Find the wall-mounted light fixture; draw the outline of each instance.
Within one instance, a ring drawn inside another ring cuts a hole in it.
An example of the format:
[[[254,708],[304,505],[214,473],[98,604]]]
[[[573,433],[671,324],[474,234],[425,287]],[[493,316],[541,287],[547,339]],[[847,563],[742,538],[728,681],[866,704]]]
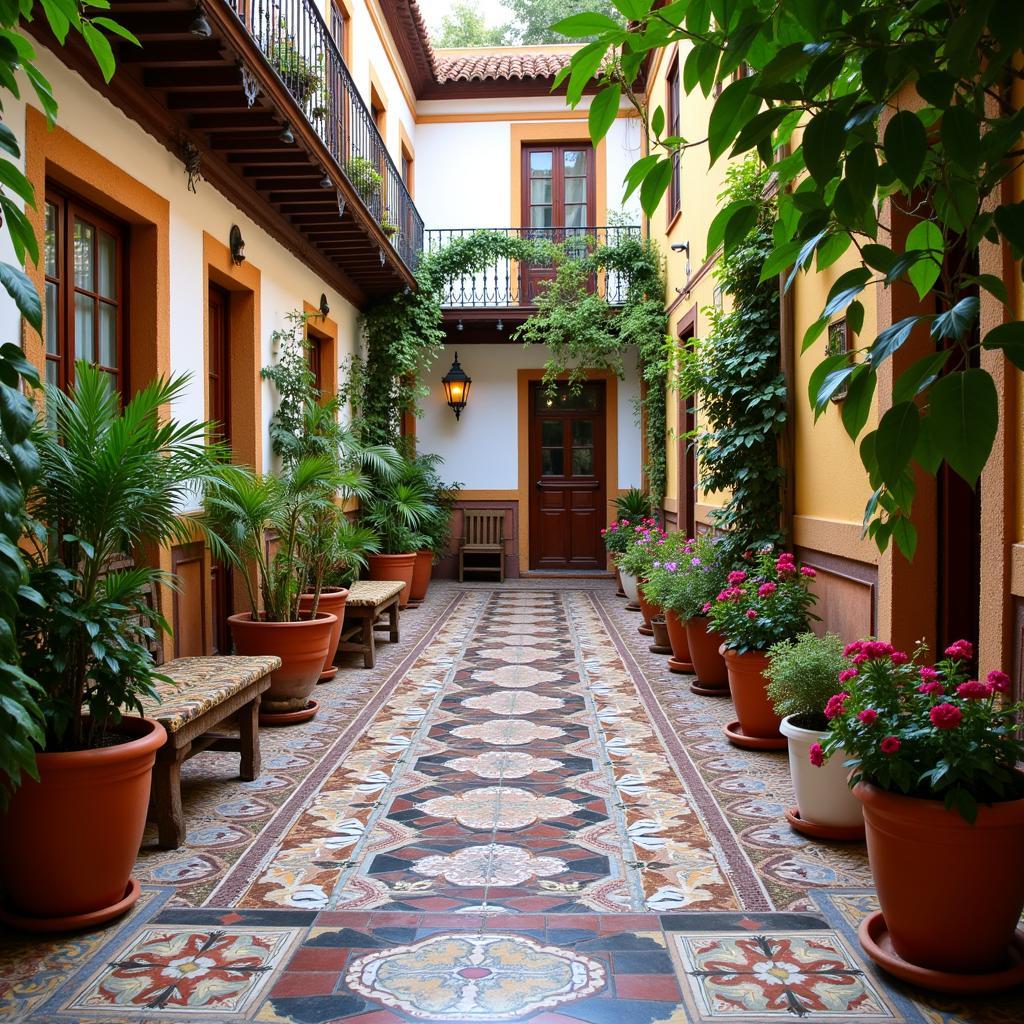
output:
[[[442,380],[448,405],[454,412],[458,421],[462,411],[466,406],[469,392],[472,381],[462,368],[458,359],[457,351],[451,367]]]
[[[457,323],[457,327],[456,329],[460,332],[464,330],[464,326],[463,322],[460,318]]]
[[[326,294],[322,292],[318,308],[322,319],[326,318],[330,312],[330,308],[327,299]]]
[[[688,278],[691,274],[690,251],[690,241],[679,243],[673,243],[671,246],[671,251],[682,252],[686,253],[685,273]]]
[[[325,170],[323,176],[320,181],[320,187],[326,190],[334,187],[334,183],[332,179]]]
[[[245,253],[245,243],[238,225],[232,225],[229,235],[229,246],[231,257],[233,264],[237,266],[242,264],[246,258]]]
[[[206,18],[202,7],[197,4],[195,15],[189,27],[189,31],[195,38],[206,39],[212,37],[212,29]]]
[[[288,145],[294,144],[295,138],[290,125],[286,123],[279,134],[279,141]]]

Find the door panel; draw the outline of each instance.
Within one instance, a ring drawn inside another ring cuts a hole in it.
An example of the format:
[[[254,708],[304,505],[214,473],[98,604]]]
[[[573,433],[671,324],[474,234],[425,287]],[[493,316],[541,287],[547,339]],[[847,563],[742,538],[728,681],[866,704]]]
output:
[[[552,397],[536,382],[530,385],[530,463],[533,485],[530,504],[530,568],[554,570],[605,568],[604,550],[600,537],[605,515],[605,386],[603,382],[588,382],[577,396],[561,385]]]

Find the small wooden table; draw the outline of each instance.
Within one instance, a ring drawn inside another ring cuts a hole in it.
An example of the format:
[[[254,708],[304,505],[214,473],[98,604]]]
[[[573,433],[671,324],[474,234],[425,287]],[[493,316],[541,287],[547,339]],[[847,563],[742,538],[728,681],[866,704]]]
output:
[[[404,584],[400,581],[356,581],[351,585],[346,607],[345,623],[338,648],[338,652],[362,652],[364,668],[373,668],[375,664],[375,632],[386,631],[391,642],[398,642],[400,638],[399,625],[399,600]],[[386,611],[387,621],[381,621]]]
[[[173,681],[157,683],[158,700],[143,700],[144,715],[160,722],[167,732],[167,740],[158,752],[153,771],[152,805],[158,827],[158,846],[167,849],[180,847],[185,835],[180,789],[180,765],[190,757],[205,750],[239,751],[240,755],[239,777],[245,781],[255,780],[261,769],[258,724],[260,696],[270,685],[270,674],[282,664],[277,656],[212,656],[176,659],[158,667],[159,672]],[[229,718],[238,735],[213,731],[215,727],[227,725]]]

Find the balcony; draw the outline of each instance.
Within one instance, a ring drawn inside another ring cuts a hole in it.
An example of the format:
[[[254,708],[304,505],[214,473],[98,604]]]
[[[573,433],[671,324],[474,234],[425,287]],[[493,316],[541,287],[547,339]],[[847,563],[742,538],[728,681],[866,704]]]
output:
[[[478,319],[496,310],[505,310],[516,320],[516,313],[528,315],[536,306],[536,297],[554,273],[549,267],[526,265],[514,260],[498,257],[482,270],[458,276],[449,281],[442,302],[446,312],[454,312],[464,319]],[[615,245],[628,237],[641,237],[641,227],[632,225],[576,228],[505,228],[489,229],[455,228],[427,229],[426,234],[427,252],[433,252],[481,230],[501,233],[509,237],[566,243],[569,250],[577,249],[582,254],[598,246]],[[628,283],[623,275],[615,272],[602,272],[592,279],[593,289],[615,307],[625,302]]]
[[[141,48],[112,39],[119,70],[107,86],[80,40],[72,37],[63,49],[54,39],[42,17],[27,26],[67,64],[166,146],[189,169],[190,188],[206,180],[357,305],[416,283],[413,275],[423,246],[423,222],[313,0],[208,0],[199,8],[193,0],[111,0],[111,16],[139,37]]]

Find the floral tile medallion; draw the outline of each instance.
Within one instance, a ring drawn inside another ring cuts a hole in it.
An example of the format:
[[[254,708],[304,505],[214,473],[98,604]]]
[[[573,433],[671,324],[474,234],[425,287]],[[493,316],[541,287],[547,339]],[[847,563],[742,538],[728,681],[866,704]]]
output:
[[[197,1013],[238,1014],[247,1010],[268,986],[276,969],[281,966],[300,933],[297,929],[268,928],[237,930],[216,930],[166,926],[145,928],[138,933],[92,976],[66,1006],[65,1010],[84,1011],[111,1010],[155,1011],[183,1016]]]
[[[526,666],[506,666],[493,669],[485,669],[475,670],[472,674],[472,679],[479,682],[490,683],[500,687],[511,688],[527,688],[543,684],[558,682],[562,677],[560,673]]]
[[[456,727],[451,731],[454,736],[464,739],[479,739],[495,745],[522,745],[535,740],[553,739],[564,734],[564,730],[555,726],[537,725],[527,720],[515,719],[507,720],[490,720],[475,724]]]
[[[435,817],[452,818],[469,828],[520,828],[540,819],[560,818],[572,813],[576,808],[572,802],[558,797],[543,797],[523,789],[493,786],[470,790],[455,796],[439,797],[425,801],[422,805],[423,812]]]
[[[562,699],[523,691],[511,690],[509,691],[500,691],[468,698],[461,702],[463,707],[474,710],[482,710],[497,714],[514,716],[562,708],[566,702]]]
[[[403,1011],[414,1018],[444,1021],[474,1021],[507,1020],[541,1009],[563,1005],[600,991],[605,985],[605,967],[598,961],[567,949],[545,946],[522,935],[481,934],[441,935],[436,935],[416,944],[375,951],[354,961],[345,978],[346,986],[370,1000]]]
[[[492,779],[518,779],[559,768],[561,762],[548,758],[537,757],[523,752],[501,751],[489,751],[472,757],[461,757],[445,762],[445,766],[459,772],[469,772],[481,778]]]
[[[498,844],[489,844],[459,849],[446,856],[432,856],[420,859],[412,870],[426,876],[441,876],[452,884],[469,886],[518,885],[532,878],[543,878],[566,872],[568,868],[565,861],[557,857],[536,856],[524,848]]]

